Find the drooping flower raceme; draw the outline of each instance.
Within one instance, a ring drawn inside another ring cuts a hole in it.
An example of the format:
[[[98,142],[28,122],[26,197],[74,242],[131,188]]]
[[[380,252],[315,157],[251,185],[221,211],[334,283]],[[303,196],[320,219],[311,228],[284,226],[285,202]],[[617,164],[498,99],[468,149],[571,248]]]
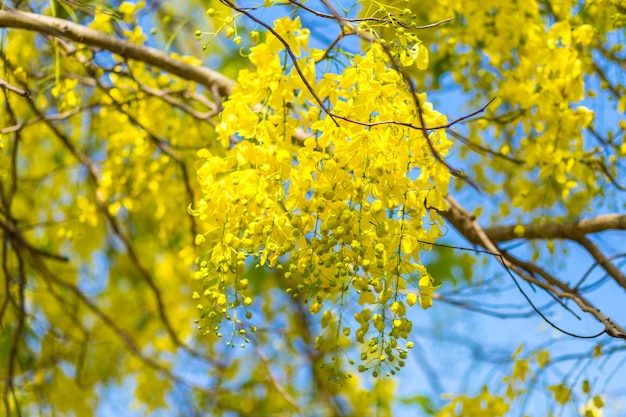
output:
[[[354,55],[341,73],[317,74],[318,66],[308,53],[308,30],[301,28],[299,20],[284,18],[275,21],[275,29],[298,58],[299,72],[285,55],[284,45],[270,33],[266,42],[250,48],[249,59],[253,68],[241,71],[231,96],[225,103],[218,128],[221,146],[200,151],[201,163],[197,170],[203,196],[189,211],[201,220],[202,233],[197,239],[203,254],[198,259],[197,279],[202,280],[204,292],[199,298],[203,329],[215,331],[217,323],[231,316],[231,311],[254,303],[244,273],[250,266],[279,268],[291,294],[308,302],[311,314],[324,310],[322,326],[334,318],[333,311],[351,298],[364,307],[355,317],[361,328],[353,335],[380,361],[395,359],[389,348],[400,350],[397,339],[406,338],[412,326],[406,315],[406,304],[429,308],[436,285],[420,261],[419,253],[441,235],[442,220],[437,210],[443,210],[451,173],[433,154],[433,150],[445,157],[451,144],[443,130],[429,130],[428,137],[418,128],[421,119],[414,100],[418,98],[425,126],[441,126],[447,123],[445,116],[433,110],[424,93],[414,97],[382,46],[374,43],[363,55]],[[405,124],[387,123],[375,124],[381,121],[401,121]],[[320,100],[332,114],[325,113]]]

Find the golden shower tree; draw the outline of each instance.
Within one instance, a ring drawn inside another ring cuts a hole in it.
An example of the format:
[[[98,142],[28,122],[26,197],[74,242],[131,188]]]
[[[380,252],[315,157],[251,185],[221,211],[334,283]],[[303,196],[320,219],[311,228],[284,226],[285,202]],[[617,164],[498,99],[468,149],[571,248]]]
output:
[[[543,395],[547,411],[599,416],[612,389],[603,366],[623,354],[626,333],[614,308],[626,291],[623,258],[624,203],[625,111],[623,43],[626,5],[619,1],[416,1],[336,3],[197,1],[120,2],[53,0],[49,2],[4,1],[0,10],[0,94],[0,225],[2,244],[0,300],[2,405],[6,415],[88,415],[109,410],[122,392],[137,414],[177,411],[180,415],[389,415],[407,410],[443,416],[499,416],[546,411],[528,405],[533,395]],[[586,346],[564,357],[548,343],[512,351],[494,366],[499,375],[444,398],[420,395],[443,369],[429,368],[430,381],[416,382],[408,368],[432,346],[417,325],[446,315],[440,304],[503,318],[538,317],[571,343],[582,340]],[[504,286],[514,286],[522,305],[487,299]],[[555,321],[555,312],[590,321],[583,327]],[[590,268],[577,277],[564,276],[564,261]],[[409,380],[415,388],[407,398],[396,393]]]

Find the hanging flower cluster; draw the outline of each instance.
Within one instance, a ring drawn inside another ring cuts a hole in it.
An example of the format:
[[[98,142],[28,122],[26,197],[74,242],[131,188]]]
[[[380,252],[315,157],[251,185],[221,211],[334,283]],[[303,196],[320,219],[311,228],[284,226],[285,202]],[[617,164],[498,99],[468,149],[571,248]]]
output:
[[[445,126],[447,118],[433,109],[423,93],[415,97],[407,88],[402,75],[394,69],[384,48],[375,43],[362,55],[353,56],[341,73],[317,74],[313,55],[320,55],[318,50],[308,51],[309,30],[301,28],[299,19],[280,18],[273,27],[298,58],[296,67],[286,57],[283,43],[270,33],[266,42],[250,48],[251,70],[242,70],[232,94],[226,102],[217,128],[222,148],[200,151],[201,164],[197,170],[203,196],[189,211],[199,218],[203,233],[195,240],[202,250],[195,277],[203,282],[204,294],[197,294],[202,326],[208,332],[219,332],[219,321],[233,319],[232,312],[254,302],[243,275],[246,268],[264,266],[281,270],[290,294],[308,303],[311,314],[322,312],[323,325],[342,326],[342,315],[333,313],[349,300],[356,300],[364,309],[354,317],[360,326],[353,337],[369,346],[362,359],[368,362],[394,362],[394,351],[407,352],[396,340],[407,338],[413,324],[406,318],[406,308],[418,303],[425,309],[431,306],[436,284],[420,261],[419,253],[440,236],[443,222],[437,210],[446,210],[445,198],[450,178],[449,170],[433,155],[433,149],[443,158],[452,144],[443,130],[421,130],[407,125]],[[379,121],[400,121],[406,124],[383,123]]]

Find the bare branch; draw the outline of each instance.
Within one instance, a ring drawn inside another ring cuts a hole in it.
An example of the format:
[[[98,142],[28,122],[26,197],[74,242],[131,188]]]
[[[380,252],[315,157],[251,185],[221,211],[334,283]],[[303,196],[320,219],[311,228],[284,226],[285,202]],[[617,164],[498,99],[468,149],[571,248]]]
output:
[[[223,96],[228,96],[233,86],[234,82],[221,74],[206,67],[190,65],[175,59],[162,51],[152,48],[135,44],[66,20],[37,14],[8,9],[9,10],[0,10],[0,27],[25,29],[67,39],[109,51],[128,59],[140,61],[162,69],[181,78],[197,82],[209,88],[215,85]]]
[[[285,401],[296,411],[298,415],[302,417],[306,417],[306,414],[302,408],[298,405],[296,401],[289,393],[283,385],[277,379],[274,375],[271,369],[270,365],[270,361],[257,344],[255,342],[255,350],[266,370],[269,379],[271,383],[274,388]]]
[[[450,209],[442,214],[463,236],[471,242],[483,247],[499,258],[500,261],[521,291],[521,287],[517,284],[513,272],[526,281],[560,298],[572,299],[581,310],[594,316],[605,328],[603,332],[615,338],[626,339],[626,331],[616,324],[585,298],[566,284],[553,277],[546,271],[531,262],[525,262],[514,257],[510,254],[501,252],[482,228],[478,224],[474,216],[467,212],[452,196],[447,196],[446,200]],[[533,308],[548,324],[566,334],[581,338],[591,338],[599,336],[581,336],[570,333],[560,328],[553,323],[539,310],[534,305],[522,290],[522,293]],[[543,280],[537,279],[532,273],[540,276]]]
[[[31,98],[31,94],[27,91],[14,86],[6,81],[0,78],[0,87],[4,88],[17,94],[26,98]]]
[[[604,254],[599,248],[586,237],[583,236],[576,240],[576,241],[588,251],[589,253],[597,262],[610,276],[614,278],[617,283],[621,286],[626,289],[626,277]]]
[[[516,239],[565,239],[576,240],[579,236],[611,230],[626,230],[626,215],[609,214],[607,215],[600,215],[593,218],[571,222],[534,224],[527,224],[523,225],[523,232],[515,233],[515,225],[503,226],[497,226],[484,229],[485,233],[493,243],[497,243],[504,242]]]
[[[10,240],[15,244],[26,249],[34,255],[41,256],[53,260],[63,262],[69,262],[68,258],[64,256],[48,252],[44,250],[37,248],[33,246],[25,239],[21,233],[18,228],[8,221],[0,217],[0,229],[4,231]]]

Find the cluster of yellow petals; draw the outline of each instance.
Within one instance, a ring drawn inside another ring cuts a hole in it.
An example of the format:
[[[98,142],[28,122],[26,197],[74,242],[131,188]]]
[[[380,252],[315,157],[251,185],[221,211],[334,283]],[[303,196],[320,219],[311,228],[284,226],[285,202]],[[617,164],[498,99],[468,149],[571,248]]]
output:
[[[425,40],[438,44],[437,58],[443,61],[452,57],[454,65],[451,69],[456,82],[476,98],[498,97],[487,110],[487,117],[469,126],[471,141],[492,148],[491,137],[501,141],[495,150],[508,158],[487,158],[474,166],[470,175],[489,193],[506,193],[506,201],[501,203],[499,215],[508,215],[511,211],[527,213],[552,207],[565,207],[573,217],[586,210],[605,184],[616,174],[616,157],[623,154],[624,150],[617,150],[615,155],[603,155],[595,140],[589,141],[585,130],[603,132],[606,115],[594,112],[604,104],[593,102],[601,90],[607,91],[607,83],[597,78],[595,66],[601,61],[592,53],[606,40],[601,28],[612,26],[613,2],[598,0],[579,2],[569,0],[547,3],[529,1],[519,2],[442,0],[420,16],[427,21],[435,21],[457,15],[463,17],[453,23],[442,25],[440,31],[424,34]],[[623,114],[626,107],[626,98],[618,98],[618,112]],[[410,2],[417,7],[420,2]]]
[[[361,343],[371,327],[376,352],[386,351],[388,341],[407,337],[412,324],[406,318],[405,303],[412,307],[418,300],[423,309],[431,306],[436,284],[419,260],[419,253],[442,234],[439,210],[443,210],[451,173],[433,156],[432,149],[445,157],[451,145],[443,130],[431,130],[427,139],[421,130],[390,123],[369,126],[331,117],[320,105],[319,98],[333,114],[359,122],[398,121],[420,126],[420,119],[413,96],[379,44],[373,44],[363,55],[355,55],[341,72],[318,74],[315,61],[308,56],[308,30],[301,28],[299,20],[284,18],[275,21],[275,29],[298,57],[299,74],[285,56],[284,45],[270,33],[267,42],[250,48],[249,58],[253,68],[240,71],[236,87],[224,105],[218,129],[221,148],[199,151],[200,163],[197,170],[203,196],[189,211],[200,219],[202,232],[197,239],[204,255],[199,258],[196,278],[202,281],[205,290],[199,304],[207,331],[217,331],[220,320],[230,317],[230,311],[251,303],[251,294],[239,284],[246,268],[263,266],[281,269],[291,295],[308,302],[313,315],[326,308],[324,316],[328,322],[334,307],[350,298],[377,312],[357,317],[362,329],[355,336]],[[428,127],[446,125],[446,117],[432,109],[424,94],[418,94],[423,120]],[[303,75],[316,95],[304,84]]]

